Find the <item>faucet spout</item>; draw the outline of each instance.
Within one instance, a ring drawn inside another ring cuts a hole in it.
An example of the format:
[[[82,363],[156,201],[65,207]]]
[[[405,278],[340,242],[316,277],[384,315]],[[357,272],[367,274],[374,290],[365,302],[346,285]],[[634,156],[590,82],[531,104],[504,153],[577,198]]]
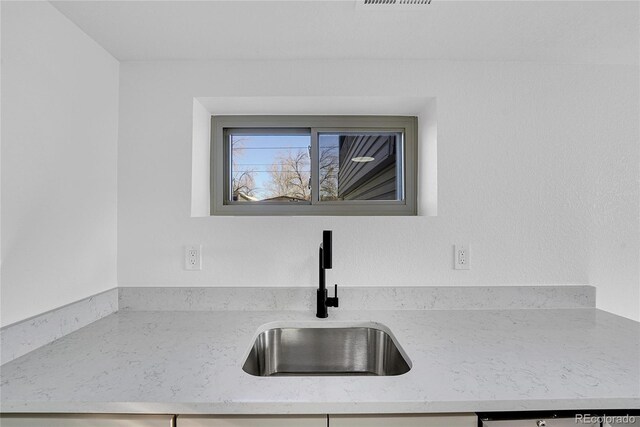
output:
[[[317,290],[317,309],[316,316],[319,318],[327,318],[328,314],[327,307],[338,307],[337,284],[335,286],[335,297],[328,297],[326,286],[326,269],[332,269],[332,230],[323,230],[323,241],[319,249],[319,286]]]

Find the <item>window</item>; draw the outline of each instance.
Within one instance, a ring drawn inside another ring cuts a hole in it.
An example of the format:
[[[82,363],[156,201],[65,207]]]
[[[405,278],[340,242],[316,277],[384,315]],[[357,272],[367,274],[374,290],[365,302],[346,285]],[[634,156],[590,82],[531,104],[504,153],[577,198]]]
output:
[[[216,215],[416,215],[417,141],[417,121],[416,117],[360,116],[212,116],[211,174],[211,214]]]

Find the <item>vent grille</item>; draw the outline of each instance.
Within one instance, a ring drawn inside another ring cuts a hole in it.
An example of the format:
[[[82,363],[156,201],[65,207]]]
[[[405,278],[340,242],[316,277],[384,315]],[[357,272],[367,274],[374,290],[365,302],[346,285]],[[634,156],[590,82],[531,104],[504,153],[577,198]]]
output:
[[[427,5],[431,3],[431,0],[363,0],[363,4],[367,6],[384,5],[392,6],[393,5],[407,6],[422,5]]]

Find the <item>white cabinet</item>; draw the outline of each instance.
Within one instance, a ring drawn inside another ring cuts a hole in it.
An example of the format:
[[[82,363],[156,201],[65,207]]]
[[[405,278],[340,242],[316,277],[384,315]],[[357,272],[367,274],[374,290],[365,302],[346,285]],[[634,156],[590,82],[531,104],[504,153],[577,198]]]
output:
[[[0,416],[0,425],[3,427],[172,427],[173,415],[109,415],[77,414],[70,415],[44,414],[5,415]]]
[[[370,415],[366,416],[356,415],[330,415],[329,420],[329,427],[434,427],[477,427],[477,416],[474,414],[464,414],[446,415]]]
[[[177,426],[180,427],[327,427],[327,415],[322,415],[300,416],[298,415],[284,416],[269,416],[265,415],[259,416],[199,416],[179,415],[177,418]]]
[[[311,416],[221,416],[213,416],[209,417],[199,416],[177,416],[177,427],[327,427],[327,418],[329,427],[470,427],[477,427],[477,417],[473,414],[458,414],[456,415],[334,415],[325,416],[321,415]]]
[[[300,415],[213,416],[191,415],[178,415],[174,423],[172,415],[107,415],[77,414],[73,415],[41,414],[25,414],[23,415],[1,415],[0,420],[1,427],[328,427],[477,427],[477,417],[473,414],[439,415]]]

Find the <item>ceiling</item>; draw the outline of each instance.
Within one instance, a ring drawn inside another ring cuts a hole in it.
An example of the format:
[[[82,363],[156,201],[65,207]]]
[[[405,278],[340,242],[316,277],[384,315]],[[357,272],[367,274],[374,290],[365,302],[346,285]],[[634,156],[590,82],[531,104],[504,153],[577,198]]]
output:
[[[433,0],[431,5],[404,9],[359,5],[356,0],[328,1],[77,1],[52,1],[53,5],[118,59],[124,61],[244,59],[414,59],[558,62],[563,63],[638,64],[640,45],[640,3],[633,1],[467,1]]]

